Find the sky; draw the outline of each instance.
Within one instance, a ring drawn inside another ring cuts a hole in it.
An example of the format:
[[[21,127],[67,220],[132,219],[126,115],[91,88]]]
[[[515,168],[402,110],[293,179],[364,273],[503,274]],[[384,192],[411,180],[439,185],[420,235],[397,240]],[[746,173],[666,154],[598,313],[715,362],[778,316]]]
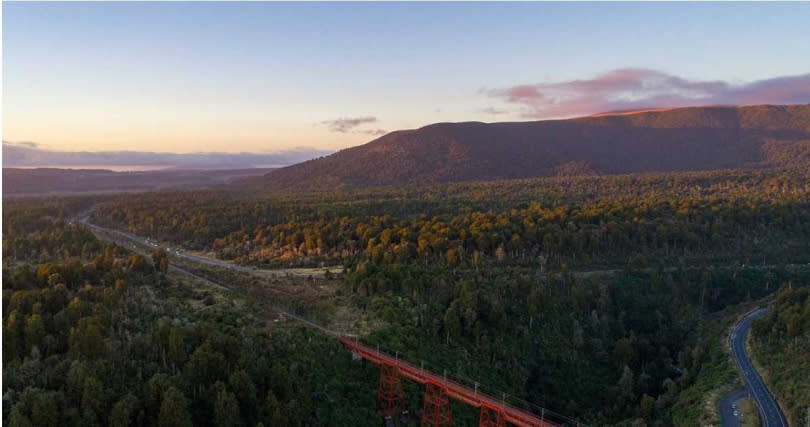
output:
[[[512,121],[570,117],[613,110],[694,105],[776,103],[810,103],[810,3],[507,3],[32,3],[3,2],[3,140],[41,149],[67,151],[240,152],[327,152],[365,143],[389,131],[448,121]]]

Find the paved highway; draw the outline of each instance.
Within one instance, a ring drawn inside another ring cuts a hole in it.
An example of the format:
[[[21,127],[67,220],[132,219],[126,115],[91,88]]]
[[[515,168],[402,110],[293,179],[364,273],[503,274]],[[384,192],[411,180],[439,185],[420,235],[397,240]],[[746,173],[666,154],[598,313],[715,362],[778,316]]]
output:
[[[722,399],[720,404],[721,412],[721,425],[724,427],[739,427],[742,425],[739,418],[740,410],[740,404],[739,402],[742,398],[749,397],[748,390],[744,388],[731,393]],[[735,415],[735,410],[738,414]]]
[[[186,253],[173,248],[167,251],[169,255],[187,259],[196,262],[237,271],[250,274],[260,274],[253,268],[241,266],[215,259]],[[79,219],[80,223],[96,231],[101,231],[112,234],[147,247],[157,248],[162,246],[147,238],[144,238],[128,232],[104,227],[90,223],[87,215]]]
[[[86,217],[80,219],[79,222],[91,229],[99,240],[113,242],[123,246],[150,259],[151,255],[142,246],[152,247],[147,240],[126,232],[101,227],[88,222]],[[276,311],[287,317],[297,321],[331,336],[340,337],[346,336],[347,334],[331,330],[325,327],[279,307],[273,307]],[[181,274],[194,278],[210,286],[221,289],[230,289],[227,286],[183,268],[173,265],[169,265],[170,272]],[[195,261],[199,261],[201,257],[192,256],[186,258]],[[133,241],[141,244],[143,246],[130,245]],[[245,272],[242,267],[236,270]],[[228,266],[233,266],[232,264],[222,263]],[[251,275],[256,272],[250,271]],[[118,239],[112,237],[117,235]]]
[[[787,427],[788,425],[785,417],[772,394],[767,388],[752,363],[746,352],[745,342],[753,320],[762,316],[767,312],[768,307],[755,310],[747,315],[735,325],[730,336],[730,342],[733,356],[742,373],[749,395],[754,398],[760,412],[761,423],[765,427]],[[735,424],[727,424],[724,419],[723,426]]]
[[[326,269],[311,269],[303,268],[299,269],[295,268],[268,270],[238,265],[231,262],[221,260],[214,258],[188,253],[183,251],[178,248],[167,249],[168,256],[182,258],[194,262],[230,270],[261,277],[282,277],[286,275],[290,275],[296,277],[321,276],[325,273]],[[143,246],[151,248],[167,247],[150,239],[146,238],[124,231],[103,227],[89,222],[89,213],[79,216],[78,222],[88,227],[94,231],[102,231],[111,235],[115,235],[122,239],[131,243],[133,242]],[[334,267],[333,272],[339,272],[342,268]]]

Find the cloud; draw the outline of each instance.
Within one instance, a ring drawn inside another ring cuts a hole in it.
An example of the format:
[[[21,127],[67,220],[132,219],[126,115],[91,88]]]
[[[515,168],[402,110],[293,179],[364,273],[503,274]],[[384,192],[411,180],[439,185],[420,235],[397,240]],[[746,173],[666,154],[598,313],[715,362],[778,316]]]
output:
[[[732,84],[723,80],[704,81],[687,79],[651,69],[627,68],[610,71],[593,79],[575,80],[552,83],[524,84],[502,89],[481,90],[484,94],[507,103],[520,106],[525,117],[540,118],[565,117],[611,111],[651,108],[668,108],[703,105],[795,104],[800,103],[810,103],[810,73],[759,80],[742,84]]]
[[[3,141],[3,167],[9,167],[108,166],[157,166],[211,169],[230,169],[260,167],[275,167],[289,165],[333,153],[333,151],[304,147],[265,153],[229,153],[217,152],[179,153],[119,151],[84,152],[55,151],[37,148],[37,145],[10,143]]]
[[[4,140],[1,143],[13,146],[21,146],[31,148],[36,148],[40,146],[36,142],[26,141],[13,142]]]
[[[383,129],[371,129],[373,130],[369,130],[359,131],[362,133],[367,135],[376,136],[380,136],[385,134],[389,132],[388,131]]]
[[[365,116],[367,117],[346,118],[342,118],[320,122],[327,126],[331,132],[346,133],[359,126],[366,124],[377,122],[377,118],[372,116]]]
[[[504,109],[499,109],[492,107],[488,107],[480,110],[481,113],[493,115],[498,115],[507,114],[510,112]]]

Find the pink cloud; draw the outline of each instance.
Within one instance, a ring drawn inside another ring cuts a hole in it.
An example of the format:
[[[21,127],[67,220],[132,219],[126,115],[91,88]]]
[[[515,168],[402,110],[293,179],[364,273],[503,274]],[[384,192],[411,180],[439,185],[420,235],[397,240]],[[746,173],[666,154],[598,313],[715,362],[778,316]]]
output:
[[[566,117],[610,111],[650,108],[668,108],[701,105],[793,104],[800,103],[810,103],[810,73],[762,80],[736,85],[723,81],[702,81],[690,80],[655,70],[627,68],[614,70],[591,79],[566,81],[562,82],[517,85],[509,88],[483,91],[489,96],[523,107],[523,116],[536,118]]]

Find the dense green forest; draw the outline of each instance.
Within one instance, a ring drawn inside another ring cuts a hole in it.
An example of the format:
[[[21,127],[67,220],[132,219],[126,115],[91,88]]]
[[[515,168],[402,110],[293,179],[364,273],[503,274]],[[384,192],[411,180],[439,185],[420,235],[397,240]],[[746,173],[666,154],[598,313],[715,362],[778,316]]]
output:
[[[92,206],[96,199],[90,198],[72,198],[68,199],[3,202],[3,264],[20,261],[29,262],[46,262],[53,259],[87,258],[100,251],[100,244],[87,229],[76,227],[69,227],[66,223],[72,214]]]
[[[255,293],[264,286],[285,287],[285,281],[267,283],[252,276],[201,266],[182,267],[229,284],[232,290],[213,290],[166,273],[165,259],[158,250],[154,261],[99,242],[88,230],[69,222],[74,213],[95,206],[90,221],[245,264],[267,267],[337,265],[343,272],[338,278],[302,279],[310,289],[334,285],[335,292],[295,305],[296,292],[284,297],[304,316],[329,324],[338,311],[355,317],[340,329],[362,331],[362,340],[461,381],[478,382],[482,389],[514,403],[527,401],[591,424],[692,425],[713,421],[712,392],[735,379],[720,337],[737,311],[787,284],[810,284],[807,262],[810,258],[810,183],[805,176],[764,170],[604,177],[553,178],[280,195],[210,191],[129,194],[106,200],[6,202],[4,208],[4,365],[8,373],[9,419],[32,422],[40,394],[50,396],[61,423],[109,423],[113,414],[129,420],[118,425],[224,424],[229,425],[378,425],[373,403],[378,377],[374,367],[351,362],[350,355],[327,337],[284,322],[272,322],[277,293]],[[71,381],[74,364],[101,383],[104,405],[84,404],[84,386]],[[405,392],[415,415],[420,414],[421,390],[410,383]],[[461,424],[475,422],[475,411],[455,405],[454,418]],[[94,332],[95,345],[81,340],[89,327]]]
[[[66,223],[64,217],[77,210],[72,202],[49,202],[4,203],[4,238],[29,240],[28,248],[19,244],[4,257],[3,282],[3,327],[4,421],[8,426],[132,426],[155,425],[165,426],[318,425],[360,425],[377,417],[373,413],[374,370],[358,366],[337,342],[297,325],[271,322],[267,309],[258,302],[192,285],[179,278],[168,278],[152,260],[97,241],[87,229]]]
[[[569,273],[545,274],[514,268],[495,268],[463,277],[439,270],[405,270],[396,267],[349,274],[347,287],[357,283],[388,283],[393,285],[372,297],[357,298],[373,315],[389,323],[367,339],[386,348],[398,349],[412,360],[425,360],[494,387],[595,424],[640,418],[669,422],[698,414],[672,412],[682,393],[694,383],[706,361],[717,357],[719,337],[702,334],[698,328],[704,317],[727,306],[762,297],[790,278],[807,281],[809,276],[780,270],[766,271],[751,268],[662,271],[625,271],[614,275],[578,278]]]
[[[750,346],[753,351],[754,358],[765,371],[765,379],[769,387],[772,387],[785,411],[791,425],[801,426],[810,425],[810,287],[797,287],[791,284],[782,288],[777,295],[772,307],[766,316],[755,321],[753,325]]]

